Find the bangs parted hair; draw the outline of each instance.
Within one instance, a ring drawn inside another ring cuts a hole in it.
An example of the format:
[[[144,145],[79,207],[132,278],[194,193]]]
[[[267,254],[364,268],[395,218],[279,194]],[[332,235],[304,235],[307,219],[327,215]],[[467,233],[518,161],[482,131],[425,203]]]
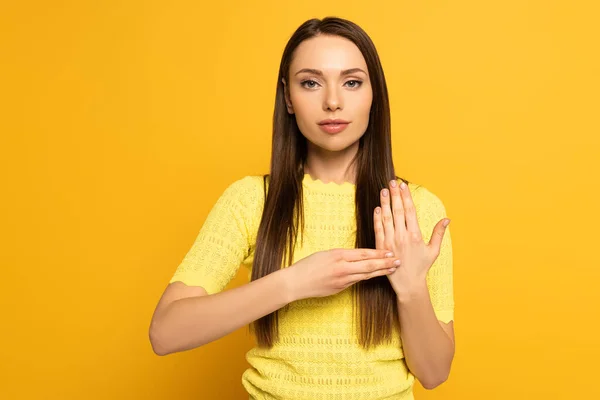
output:
[[[350,40],[358,47],[366,61],[373,93],[368,126],[364,134],[359,140],[359,149],[352,162],[356,163],[355,210],[357,230],[355,248],[375,248],[373,216],[374,209],[380,205],[380,190],[386,187],[391,179],[400,179],[408,184],[407,180],[397,177],[393,166],[391,140],[391,123],[388,94],[383,70],[375,46],[365,31],[353,22],[335,17],[327,17],[321,20],[311,19],[303,23],[293,34],[285,47],[280,64],[274,110],[270,174],[264,175],[265,203],[257,235],[251,280],[256,280],[291,264],[299,228],[303,236],[304,226],[303,189],[302,184],[307,153],[306,139],[299,130],[294,114],[287,113],[282,77],[289,84],[289,69],[295,50],[303,41],[319,35],[336,35]],[[390,341],[395,328],[399,330],[399,318],[395,294],[386,275],[357,282],[351,286],[355,319],[359,324],[359,343],[365,348]],[[279,336],[277,310],[255,321],[250,326],[260,347],[271,347]]]

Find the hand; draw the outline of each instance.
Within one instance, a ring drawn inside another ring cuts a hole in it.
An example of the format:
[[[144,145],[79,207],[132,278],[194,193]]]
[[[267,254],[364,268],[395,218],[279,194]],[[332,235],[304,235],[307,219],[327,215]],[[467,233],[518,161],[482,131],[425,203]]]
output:
[[[357,282],[379,276],[388,275],[394,272],[398,266],[393,264],[397,259],[390,250],[362,248],[358,249],[334,249],[316,252],[300,260],[283,270],[288,276],[288,282],[292,292],[292,299],[297,300],[313,297],[323,297],[335,294]]]
[[[409,188],[402,182],[402,189],[394,179],[390,184],[390,190],[384,188],[380,194],[381,207],[377,207],[374,212],[374,225],[376,240],[376,249],[384,249],[392,251],[401,261],[401,267],[387,277],[397,295],[408,293],[416,288],[422,288],[426,283],[427,274],[432,265],[439,255],[442,241],[446,228],[443,223],[451,221],[445,217],[435,225],[429,244],[424,243],[418,222],[415,208]]]

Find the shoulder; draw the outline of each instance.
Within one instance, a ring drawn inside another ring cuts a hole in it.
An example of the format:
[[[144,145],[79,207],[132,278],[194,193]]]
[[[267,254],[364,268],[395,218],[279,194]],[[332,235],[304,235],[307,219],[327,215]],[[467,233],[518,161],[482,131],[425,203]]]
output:
[[[226,189],[227,191],[241,195],[248,194],[253,194],[260,191],[262,192],[263,186],[263,175],[246,175],[231,182]]]
[[[227,201],[230,212],[238,222],[238,226],[247,235],[251,249],[255,242],[264,207],[265,196],[263,175],[246,175],[231,182],[225,190],[223,196]]]
[[[264,192],[263,175],[247,175],[231,181],[224,191],[222,197],[232,202],[234,202],[253,212],[251,213],[260,212],[264,203]]]

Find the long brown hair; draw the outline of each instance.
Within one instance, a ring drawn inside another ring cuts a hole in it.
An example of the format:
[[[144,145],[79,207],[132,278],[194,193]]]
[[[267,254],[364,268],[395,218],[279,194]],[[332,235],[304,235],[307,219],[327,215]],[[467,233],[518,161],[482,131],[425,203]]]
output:
[[[388,94],[383,70],[375,47],[366,32],[353,22],[335,17],[320,19],[311,19],[303,23],[290,38],[283,52],[279,70],[273,120],[272,150],[269,176],[264,174],[265,202],[262,217],[258,230],[251,280],[256,280],[278,270],[283,266],[289,266],[293,257],[293,251],[300,226],[303,234],[304,228],[304,215],[302,183],[307,152],[306,138],[300,132],[294,115],[287,112],[282,78],[289,82],[289,69],[295,50],[301,42],[318,35],[336,35],[350,40],[358,47],[366,61],[371,82],[373,94],[368,127],[359,141],[359,149],[353,161],[356,165],[355,213],[357,230],[355,248],[375,248],[375,237],[373,223],[373,211],[380,203],[380,190],[387,186],[390,180],[396,178],[392,157],[391,136],[391,125]],[[399,323],[396,296],[386,275],[358,282],[352,288],[360,329],[359,342],[365,348],[391,339],[394,327],[399,329]],[[278,338],[278,310],[253,322],[250,327],[257,337],[258,346],[271,347]]]

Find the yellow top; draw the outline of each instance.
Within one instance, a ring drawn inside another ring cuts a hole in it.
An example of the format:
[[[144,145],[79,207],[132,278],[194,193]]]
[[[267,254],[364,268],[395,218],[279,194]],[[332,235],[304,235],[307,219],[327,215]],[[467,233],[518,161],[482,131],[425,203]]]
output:
[[[287,310],[279,312],[280,340],[270,349],[253,348],[245,356],[251,367],[242,375],[242,383],[252,399],[283,399],[287,400],[342,399],[364,400],[371,399],[413,399],[414,375],[407,369],[399,336],[392,343],[365,350],[359,344],[355,325],[352,316],[352,299],[348,288],[338,294],[321,298],[308,298],[291,303]],[[181,281],[188,285],[202,286],[210,294],[222,291],[235,275],[242,263],[247,267],[250,280],[257,232],[263,208],[264,196],[262,175],[244,177],[230,184],[211,209],[193,245],[180,264],[170,282]],[[355,210],[355,185],[347,182],[343,184],[325,183],[305,174],[303,181],[305,216],[305,233],[303,247],[297,242],[292,262],[297,261],[315,252],[335,248],[354,248],[356,231]],[[430,296],[437,318],[444,322],[452,321],[454,308],[453,291],[451,238],[449,228],[444,236],[440,253],[430,270],[427,280]],[[435,224],[446,215],[444,206],[438,197],[424,187],[409,183],[424,241],[428,242]]]

